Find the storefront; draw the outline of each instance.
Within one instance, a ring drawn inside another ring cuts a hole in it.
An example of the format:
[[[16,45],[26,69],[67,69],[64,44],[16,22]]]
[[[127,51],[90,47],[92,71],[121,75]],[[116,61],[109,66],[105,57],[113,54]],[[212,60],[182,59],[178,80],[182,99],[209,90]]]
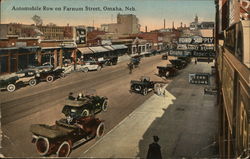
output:
[[[1,51],[0,58],[0,74],[3,74],[15,72],[19,70],[25,69],[32,65],[33,66],[38,64],[38,54],[41,50],[42,49],[38,46],[28,46],[26,47],[18,47],[4,48],[0,48],[0,53]]]

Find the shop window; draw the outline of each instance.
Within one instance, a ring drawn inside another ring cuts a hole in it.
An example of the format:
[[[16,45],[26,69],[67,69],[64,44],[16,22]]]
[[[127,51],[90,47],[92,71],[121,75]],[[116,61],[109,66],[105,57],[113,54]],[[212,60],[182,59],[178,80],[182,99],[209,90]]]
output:
[[[8,71],[8,56],[2,56],[4,57],[0,57],[0,73],[7,73]]]
[[[28,63],[28,59],[27,54],[23,54],[25,55],[19,55],[18,60],[18,69],[23,69],[27,68]]]

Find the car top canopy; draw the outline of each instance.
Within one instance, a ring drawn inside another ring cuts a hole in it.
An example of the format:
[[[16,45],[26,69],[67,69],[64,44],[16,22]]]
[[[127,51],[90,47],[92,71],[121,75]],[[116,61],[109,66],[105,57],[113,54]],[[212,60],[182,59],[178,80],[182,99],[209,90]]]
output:
[[[88,47],[95,53],[104,52],[108,52],[109,50],[101,46],[96,46],[98,47]]]
[[[92,50],[87,47],[82,47],[84,48],[78,48],[79,51],[83,54],[90,54],[94,53]]]
[[[117,50],[118,49],[125,49],[129,48],[125,45],[111,45],[111,47]]]

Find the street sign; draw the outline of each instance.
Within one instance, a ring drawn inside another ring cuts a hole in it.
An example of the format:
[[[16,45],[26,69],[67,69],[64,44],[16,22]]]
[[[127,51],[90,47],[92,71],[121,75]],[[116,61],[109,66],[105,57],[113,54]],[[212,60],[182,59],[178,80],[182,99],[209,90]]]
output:
[[[170,56],[190,56],[191,55],[191,51],[181,50],[170,50],[169,53]]]
[[[214,42],[214,38],[212,37],[206,37],[194,36],[192,37],[180,37],[178,41],[179,44],[213,44]]]
[[[207,73],[191,73],[193,74],[189,74],[189,83],[192,84],[202,84],[209,85],[210,83],[210,75]]]
[[[215,51],[193,51],[192,54],[193,57],[215,57],[216,53],[215,55]]]

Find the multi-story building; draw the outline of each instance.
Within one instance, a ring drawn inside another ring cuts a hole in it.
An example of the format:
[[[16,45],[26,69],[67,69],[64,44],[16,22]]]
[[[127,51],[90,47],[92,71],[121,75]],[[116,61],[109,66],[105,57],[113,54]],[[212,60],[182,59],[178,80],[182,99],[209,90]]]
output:
[[[218,102],[219,110],[219,149],[221,158],[250,158],[250,90],[250,49],[249,44],[250,40],[250,23],[249,18],[250,2],[247,0],[215,0],[216,9],[215,40],[217,55],[216,63],[217,73]]]
[[[117,23],[112,24],[102,25],[103,26],[102,28],[107,30],[108,32],[120,34],[132,34],[139,33],[140,31],[140,26],[138,18],[135,15],[131,14],[118,14],[117,17]]]

